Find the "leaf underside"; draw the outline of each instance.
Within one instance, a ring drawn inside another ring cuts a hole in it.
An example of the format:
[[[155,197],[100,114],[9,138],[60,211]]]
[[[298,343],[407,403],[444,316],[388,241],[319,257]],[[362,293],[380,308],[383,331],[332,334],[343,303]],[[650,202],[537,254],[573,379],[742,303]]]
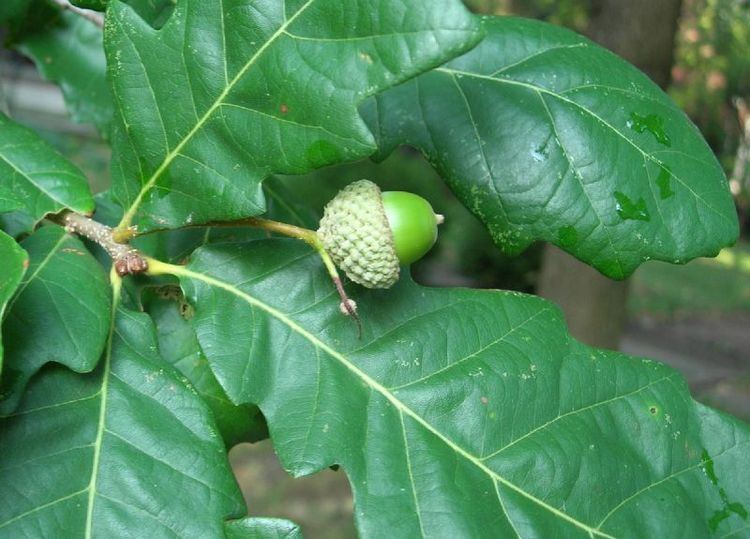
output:
[[[680,110],[652,81],[625,61],[577,34],[542,22],[504,17],[485,18],[486,38],[469,53],[369,101],[363,111],[385,156],[401,143],[419,147],[465,205],[484,222],[498,245],[511,255],[519,252],[538,239],[552,242],[611,277],[624,279],[643,261],[651,259],[683,263],[695,257],[713,255],[737,239],[738,225],[733,203],[722,168],[697,129]]]
[[[531,537],[719,537],[745,528],[750,497],[748,427],[693,402],[680,375],[659,363],[588,348],[569,337],[557,309],[543,300],[514,293],[421,288],[405,277],[392,291],[349,290],[364,318],[364,335],[359,341],[352,323],[338,312],[338,299],[310,249],[283,239],[199,249],[180,279],[196,310],[192,323],[219,382],[234,402],[259,404],[268,422],[275,447],[286,469],[298,476],[338,463],[347,471],[354,492],[358,527],[362,536]]]
[[[181,0],[162,29],[154,30],[124,3],[113,0],[106,11],[105,40],[109,74],[119,115],[113,134],[113,193],[127,211],[122,225],[137,224],[141,231],[258,215],[266,208],[260,184],[270,173],[301,173],[330,164],[365,157],[376,151],[374,141],[356,108],[368,96],[430,68],[463,51],[480,37],[477,22],[458,0],[350,0],[225,1]]]

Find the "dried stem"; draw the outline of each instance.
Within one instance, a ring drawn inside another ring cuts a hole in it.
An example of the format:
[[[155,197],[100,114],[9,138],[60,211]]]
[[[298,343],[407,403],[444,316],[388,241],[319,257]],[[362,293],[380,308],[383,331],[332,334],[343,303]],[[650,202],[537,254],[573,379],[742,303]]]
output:
[[[83,9],[73,5],[67,0],[51,0],[63,10],[67,10],[91,22],[100,28],[104,28],[104,21],[101,15],[91,10]]]
[[[112,236],[113,232],[112,228],[97,222],[90,218],[83,215],[71,212],[66,212],[54,220],[64,225],[67,231],[85,237],[101,246],[113,260],[115,272],[120,276],[143,273],[149,268],[145,257],[136,249],[128,245],[115,242]]]

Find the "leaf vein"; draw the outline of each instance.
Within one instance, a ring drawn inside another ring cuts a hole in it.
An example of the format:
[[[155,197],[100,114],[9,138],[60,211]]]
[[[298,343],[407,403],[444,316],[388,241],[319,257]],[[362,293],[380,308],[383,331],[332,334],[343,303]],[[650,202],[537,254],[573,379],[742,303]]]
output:
[[[179,266],[169,266],[171,274],[194,279],[209,285],[220,288],[231,294],[264,311],[277,320],[339,362],[367,385],[387,399],[396,409],[412,418],[426,430],[435,436],[451,449],[490,477],[518,493],[540,507],[575,526],[599,536],[611,539],[615,539],[610,535],[595,529],[585,523],[554,507],[500,475],[486,465],[482,461],[448,437],[410,408],[385,387],[361,369],[343,354],[337,351],[291,319],[287,315],[262,301],[223,281]]]

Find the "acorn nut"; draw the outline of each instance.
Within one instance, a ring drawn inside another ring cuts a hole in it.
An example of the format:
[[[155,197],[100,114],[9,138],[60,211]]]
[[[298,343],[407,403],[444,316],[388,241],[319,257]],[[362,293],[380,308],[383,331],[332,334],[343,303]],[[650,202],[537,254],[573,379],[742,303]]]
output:
[[[443,217],[435,214],[429,202],[415,194],[404,192],[381,192],[377,185],[367,180],[360,180],[345,187],[326,206],[317,233],[324,247],[334,261],[352,281],[368,288],[389,288],[399,279],[400,265],[408,265],[418,260],[431,249],[437,238],[437,226],[443,221]]]

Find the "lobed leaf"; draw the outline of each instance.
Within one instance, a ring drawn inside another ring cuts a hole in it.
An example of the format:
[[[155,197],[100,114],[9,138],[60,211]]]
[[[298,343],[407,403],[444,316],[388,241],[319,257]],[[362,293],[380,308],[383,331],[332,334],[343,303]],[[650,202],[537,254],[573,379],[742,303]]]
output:
[[[180,375],[159,356],[153,325],[147,316],[119,308],[112,325],[110,341],[99,368],[91,374],[77,375],[60,366],[51,366],[35,377],[18,411],[0,420],[0,478],[6,493],[0,499],[0,534],[11,537],[222,537],[225,519],[244,515],[245,505],[229,468],[223,443],[215,428],[209,409]]]
[[[19,286],[28,266],[28,255],[11,237],[0,231],[0,260],[2,260],[2,265],[0,265],[0,321],[4,319],[5,309]],[[2,339],[0,339],[0,373],[2,373],[4,352],[3,350]]]
[[[5,195],[11,193],[13,198],[10,204],[22,207],[24,211],[34,222],[38,222],[47,215],[67,209],[86,214],[91,213],[94,208],[94,202],[86,178],[83,173],[63,157],[31,130],[13,122],[0,113],[0,187]]]
[[[17,198],[11,190],[1,185],[0,186],[0,213],[12,212],[13,211],[22,208],[22,204]]]
[[[253,442],[267,438],[267,426],[257,407],[242,405],[238,406],[230,401],[212,373],[191,326],[188,321],[193,313],[178,288],[167,284],[160,286],[149,284],[142,287],[128,282],[125,287],[132,291],[136,304],[147,311],[155,321],[163,358],[178,369],[196,389],[212,410],[218,427],[228,447],[247,441]],[[196,227],[198,228],[158,232],[137,238],[133,244],[144,252],[163,260],[181,262],[188,259],[191,253],[199,247],[214,243],[265,238],[268,233],[247,227]],[[320,218],[296,196],[283,180],[272,176],[262,186],[268,201],[268,217],[306,227],[314,227]],[[102,193],[96,196],[97,210],[96,219],[113,227],[122,216],[122,210],[111,199],[109,193]],[[102,254],[101,263],[108,265],[107,257]]]
[[[180,0],[162,29],[153,29],[129,7],[117,0],[112,0],[107,11],[105,37],[109,74],[119,115],[113,136],[113,194],[126,210],[121,226],[137,224],[142,231],[258,215],[266,210],[260,182],[272,173],[301,173],[330,164],[368,156],[376,150],[373,138],[357,111],[357,105],[368,96],[441,63],[475,43],[480,36],[477,23],[458,0],[351,0],[225,1]]]
[[[339,463],[347,472],[354,492],[359,532],[364,536],[433,537],[721,537],[746,531],[750,492],[749,427],[693,402],[680,375],[661,364],[612,352],[593,350],[571,339],[556,308],[539,298],[506,292],[420,288],[406,277],[391,291],[349,290],[359,305],[365,331],[360,341],[352,322],[339,314],[337,297],[314,254],[294,242],[283,240],[201,248],[186,269],[161,268],[178,275],[197,312],[191,321],[219,382],[235,403],[257,403],[267,419],[275,447],[286,469],[299,476]]]
[[[41,228],[20,243],[28,253],[30,262],[27,273],[8,308],[2,327],[2,334],[5,345],[5,365],[0,387],[0,414],[7,414],[17,406],[27,382],[47,362],[58,362],[78,372],[88,372],[95,368],[104,348],[110,324],[111,296],[109,284],[102,268],[79,240],[55,225]]]
[[[242,442],[255,442],[267,438],[267,426],[257,407],[232,403],[214,376],[202,351],[189,321],[192,316],[192,309],[181,294],[179,287],[167,285],[150,290],[143,300],[143,306],[154,321],[161,354],[164,360],[175,368],[188,380],[208,406],[213,414],[217,428],[221,433],[227,448]]]
[[[682,111],[646,76],[620,58],[575,33],[542,22],[506,17],[484,18],[486,37],[476,48],[460,58],[385,93],[368,103],[365,114],[384,155],[401,143],[420,148],[466,206],[483,221],[499,246],[513,255],[537,240],[552,242],[611,277],[626,278],[641,262],[651,259],[682,263],[699,256],[714,255],[738,238],[736,212],[723,170],[701,135]]]

